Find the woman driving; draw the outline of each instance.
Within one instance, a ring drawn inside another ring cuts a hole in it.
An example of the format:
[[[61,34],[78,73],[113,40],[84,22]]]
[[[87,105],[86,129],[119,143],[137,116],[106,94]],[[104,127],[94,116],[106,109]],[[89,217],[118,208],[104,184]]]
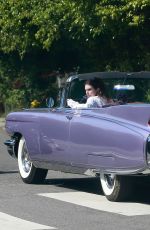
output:
[[[102,106],[107,104],[110,103],[110,98],[109,100],[106,96],[105,87],[103,81],[101,79],[95,78],[96,79],[87,80],[85,83],[85,90],[87,98],[87,99],[86,103],[82,104],[71,99],[68,99],[67,101],[67,105],[72,108],[74,109],[87,108],[97,108],[102,107]]]

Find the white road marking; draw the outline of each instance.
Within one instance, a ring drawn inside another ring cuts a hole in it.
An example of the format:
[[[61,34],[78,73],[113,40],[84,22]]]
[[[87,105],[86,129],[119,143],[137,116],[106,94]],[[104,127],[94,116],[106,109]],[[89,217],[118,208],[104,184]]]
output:
[[[111,212],[112,213],[119,214],[127,216],[147,215],[150,215],[150,205],[142,204],[138,203],[120,202],[111,202],[107,200],[104,196],[93,194],[88,193],[84,192],[66,192],[62,193],[45,193],[39,194],[37,195],[44,196],[50,198],[56,199],[62,201],[67,202],[78,205],[94,209],[101,211]]]
[[[3,230],[37,230],[56,229],[56,228],[48,226],[43,225],[28,221],[18,218],[15,217],[4,213],[0,212],[0,229]]]

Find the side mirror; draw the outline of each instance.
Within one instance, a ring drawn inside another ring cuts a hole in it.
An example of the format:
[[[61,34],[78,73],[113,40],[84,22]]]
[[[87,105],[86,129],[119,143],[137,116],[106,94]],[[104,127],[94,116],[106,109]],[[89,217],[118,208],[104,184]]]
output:
[[[54,105],[54,99],[51,97],[46,99],[46,104],[48,108],[52,108]]]

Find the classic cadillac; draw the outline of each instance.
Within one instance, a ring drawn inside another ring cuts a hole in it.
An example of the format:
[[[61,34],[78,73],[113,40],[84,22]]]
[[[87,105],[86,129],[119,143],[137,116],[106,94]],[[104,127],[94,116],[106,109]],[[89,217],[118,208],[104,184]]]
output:
[[[113,201],[120,201],[126,199],[131,190],[130,175],[150,175],[150,76],[150,72],[135,72],[131,73],[119,72],[98,72],[94,73],[80,74],[71,76],[67,79],[65,87],[61,91],[61,95],[56,107],[52,107],[54,101],[50,98],[47,108],[27,109],[17,112],[9,113],[6,119],[6,130],[11,137],[10,140],[5,141],[10,155],[17,158],[20,176],[25,183],[40,183],[45,179],[49,169],[84,174],[99,176],[103,191],[108,200]],[[110,98],[114,99],[114,102],[99,108],[72,109],[68,107],[66,102],[69,97],[79,102],[83,99],[85,94],[84,84],[87,79],[93,79],[98,78],[102,79],[104,83]]]

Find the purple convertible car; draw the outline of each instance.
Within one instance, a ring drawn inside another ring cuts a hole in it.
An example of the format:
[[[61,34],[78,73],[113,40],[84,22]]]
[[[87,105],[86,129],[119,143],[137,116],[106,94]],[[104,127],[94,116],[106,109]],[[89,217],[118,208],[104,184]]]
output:
[[[108,200],[113,201],[120,201],[124,199],[129,195],[131,186],[130,181],[131,175],[150,175],[150,80],[150,72],[135,72],[131,73],[119,72],[98,72],[94,73],[80,74],[71,76],[67,79],[65,87],[61,91],[61,95],[57,106],[53,107],[54,101],[50,99],[48,108],[28,109],[18,112],[9,113],[6,119],[6,130],[11,138],[4,143],[7,145],[9,154],[18,159],[19,172],[22,179],[25,183],[41,183],[45,178],[49,169],[82,174],[89,174],[99,176],[103,191]],[[71,98],[79,102],[83,100],[85,94],[84,87],[84,82],[88,79],[92,79],[97,78],[103,79],[106,89],[109,94],[109,97],[113,99],[115,103],[103,106],[102,108],[95,108],[73,109],[67,107],[66,100]]]

